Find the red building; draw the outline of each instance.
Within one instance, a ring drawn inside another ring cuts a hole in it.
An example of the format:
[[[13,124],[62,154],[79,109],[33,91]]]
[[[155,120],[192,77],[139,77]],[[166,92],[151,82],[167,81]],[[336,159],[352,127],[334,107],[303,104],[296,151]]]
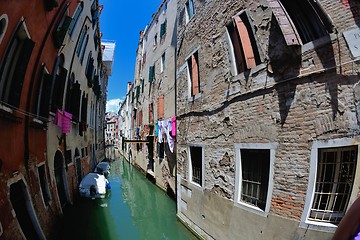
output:
[[[0,239],[52,239],[56,229],[56,221],[64,208],[74,201],[79,181],[84,174],[91,170],[93,165],[100,160],[104,147],[97,143],[103,142],[101,131],[102,124],[95,116],[105,109],[105,101],[101,93],[102,85],[102,65],[98,17],[102,8],[97,1],[50,0],[18,1],[3,0],[0,6],[0,179]],[[61,117],[61,124],[55,120]]]

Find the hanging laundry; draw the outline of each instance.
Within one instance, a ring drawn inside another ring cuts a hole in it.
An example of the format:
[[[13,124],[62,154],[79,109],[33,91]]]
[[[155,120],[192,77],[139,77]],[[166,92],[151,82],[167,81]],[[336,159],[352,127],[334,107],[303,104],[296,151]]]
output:
[[[171,152],[173,152],[174,146],[174,140],[170,133],[172,129],[172,124],[171,120],[165,120],[163,121],[159,121],[159,129],[161,129],[161,135],[163,132],[166,134],[168,145],[169,143],[169,148]],[[160,139],[160,130],[159,132],[159,139]],[[159,142],[161,143],[162,142],[162,138]],[[162,137],[162,134],[161,136]]]
[[[57,109],[54,119],[53,123],[58,126],[61,127],[62,127],[63,113],[61,110]]]
[[[155,134],[156,138],[158,135],[158,131],[159,127],[158,122],[156,122],[155,127]]]
[[[79,135],[82,136],[83,136],[83,133],[85,128],[84,124],[85,126],[84,122],[80,122],[79,125]]]
[[[72,114],[69,113],[64,111],[64,113],[62,121],[62,133],[70,133],[71,127]]]
[[[172,129],[171,134],[174,138],[176,135],[176,117],[174,117],[171,119],[172,123]]]
[[[161,143],[163,142],[163,134],[162,136],[163,129],[162,131],[163,127],[163,123],[162,121],[158,121],[158,142]]]

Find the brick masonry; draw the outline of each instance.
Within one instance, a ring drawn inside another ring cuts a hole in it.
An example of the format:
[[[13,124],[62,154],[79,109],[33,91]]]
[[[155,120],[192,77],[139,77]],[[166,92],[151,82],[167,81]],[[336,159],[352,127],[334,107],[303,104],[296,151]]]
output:
[[[359,63],[352,58],[342,32],[356,27],[360,20],[356,18],[359,6],[351,2],[347,5],[342,1],[320,1],[320,3],[333,20],[335,31],[327,37],[304,46],[287,46],[267,1],[195,1],[195,16],[185,25],[184,0],[179,0],[178,4],[177,69],[177,97],[178,127],[177,150],[178,172],[181,179],[181,185],[190,188],[193,192],[192,201],[186,200],[188,210],[196,199],[216,196],[234,201],[236,184],[236,155],[234,144],[241,143],[278,143],[275,155],[273,185],[270,210],[271,215],[282,217],[299,223],[303,214],[309,181],[310,157],[313,141],[348,138],[353,138],[356,145],[359,138],[358,116],[359,112],[359,76]],[[247,74],[231,75],[228,43],[226,35],[226,25],[233,16],[243,9],[247,9],[254,26],[257,41],[263,56],[263,63]],[[198,192],[188,181],[188,145],[195,143],[204,145],[205,181],[202,191]],[[194,50],[198,51],[201,96],[194,100],[188,98],[188,85],[186,59]],[[201,226],[203,222],[199,206],[195,213],[180,209],[178,214],[188,216],[195,226]],[[205,235],[215,237],[223,226],[219,223],[213,223]],[[323,231],[322,239],[331,236]],[[300,231],[295,227],[287,230],[293,232]],[[239,221],[244,220],[239,214]],[[180,195],[177,201],[183,200]],[[355,188],[354,195],[359,191]],[[304,236],[309,238],[312,233]]]

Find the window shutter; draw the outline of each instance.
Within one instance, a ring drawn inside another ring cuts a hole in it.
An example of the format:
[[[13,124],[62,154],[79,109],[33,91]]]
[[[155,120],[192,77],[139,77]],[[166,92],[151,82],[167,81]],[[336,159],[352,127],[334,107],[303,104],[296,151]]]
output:
[[[55,112],[57,107],[58,109],[62,108],[62,104],[64,96],[65,85],[67,73],[67,71],[65,68],[61,67],[58,68],[60,68],[60,72],[59,75],[56,75],[55,84],[53,91],[53,99],[54,101],[52,105],[52,111]]]
[[[20,103],[20,98],[21,96],[24,79],[28,65],[29,60],[31,56],[35,43],[34,43],[31,39],[27,38],[23,40],[23,45],[21,49],[20,54],[16,63],[16,67],[13,76],[11,83],[11,88],[9,97],[9,101],[8,103],[13,106],[18,107]]]
[[[194,54],[193,56],[192,54],[191,59],[191,71],[192,89],[192,94],[193,96],[199,93],[200,91],[199,80],[198,65],[197,60]]]
[[[41,94],[41,99],[40,104],[39,115],[47,119],[48,117],[50,101],[50,96],[52,81],[52,75],[48,74],[46,74],[43,76],[43,80]]]
[[[239,35],[243,49],[243,50],[245,57],[247,69],[250,69],[256,66],[256,64],[254,54],[252,47],[251,42],[247,29],[245,25],[241,19],[240,16],[236,16],[234,19]]]
[[[154,67],[155,66],[150,66],[149,69],[149,80],[150,84],[151,84],[154,78],[155,71],[153,70],[155,70]]]
[[[193,0],[189,0],[189,18],[191,18],[194,14],[194,5]]]
[[[73,88],[72,99],[72,109],[71,113],[73,113],[73,119],[77,120],[77,121],[79,120],[80,106],[81,94],[80,85],[79,83],[75,83]]]
[[[164,116],[164,96],[160,96],[158,99],[158,119],[161,118],[165,117]]]
[[[70,24],[69,23],[69,27],[68,31],[70,35],[71,35],[78,19],[83,9],[83,3],[80,3],[74,15]]]
[[[64,40],[66,34],[69,28],[71,21],[72,23],[72,18],[68,16],[65,16],[64,21],[63,20],[61,27],[60,25],[54,33],[54,41],[56,49],[61,47]]]
[[[295,28],[291,20],[286,12],[283,8],[279,1],[275,0],[267,0],[270,6],[282,32],[287,45],[300,45],[301,41],[300,37],[299,37]]]
[[[151,102],[149,105],[149,123],[152,123],[153,121],[153,105]]]

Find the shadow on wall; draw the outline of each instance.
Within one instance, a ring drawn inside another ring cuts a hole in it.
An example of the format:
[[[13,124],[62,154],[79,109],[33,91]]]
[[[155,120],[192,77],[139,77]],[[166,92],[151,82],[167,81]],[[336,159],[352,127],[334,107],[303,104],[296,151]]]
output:
[[[338,113],[343,114],[339,109],[338,94],[338,85],[334,82],[339,82],[338,78],[334,76],[337,70],[335,58],[335,54],[338,55],[341,65],[341,59],[340,46],[337,54],[335,53],[329,33],[321,36],[325,32],[338,34],[331,24],[324,26],[320,34],[318,29],[312,29],[307,37],[308,29],[302,30],[303,32],[299,34],[300,42],[306,43],[311,42],[315,45],[314,50],[317,56],[310,55],[306,56],[302,52],[302,44],[292,45],[287,43],[283,35],[276,19],[273,14],[271,22],[268,51],[270,63],[272,68],[269,72],[275,77],[275,82],[283,84],[277,84],[275,88],[278,94],[278,98],[280,115],[280,122],[282,126],[285,122],[296,93],[297,82],[296,79],[301,77],[300,68],[307,69],[310,73],[312,71],[325,74],[316,78],[317,83],[325,83],[326,89],[330,96],[328,100],[332,107],[332,115],[334,120]],[[321,61],[321,70],[317,66],[317,61]],[[344,85],[350,82],[341,80]],[[339,36],[337,36],[337,44],[339,44]],[[300,82],[304,84],[304,78]],[[342,71],[340,66],[340,77]],[[312,81],[311,77],[307,81]],[[332,77],[327,79],[328,75]]]

